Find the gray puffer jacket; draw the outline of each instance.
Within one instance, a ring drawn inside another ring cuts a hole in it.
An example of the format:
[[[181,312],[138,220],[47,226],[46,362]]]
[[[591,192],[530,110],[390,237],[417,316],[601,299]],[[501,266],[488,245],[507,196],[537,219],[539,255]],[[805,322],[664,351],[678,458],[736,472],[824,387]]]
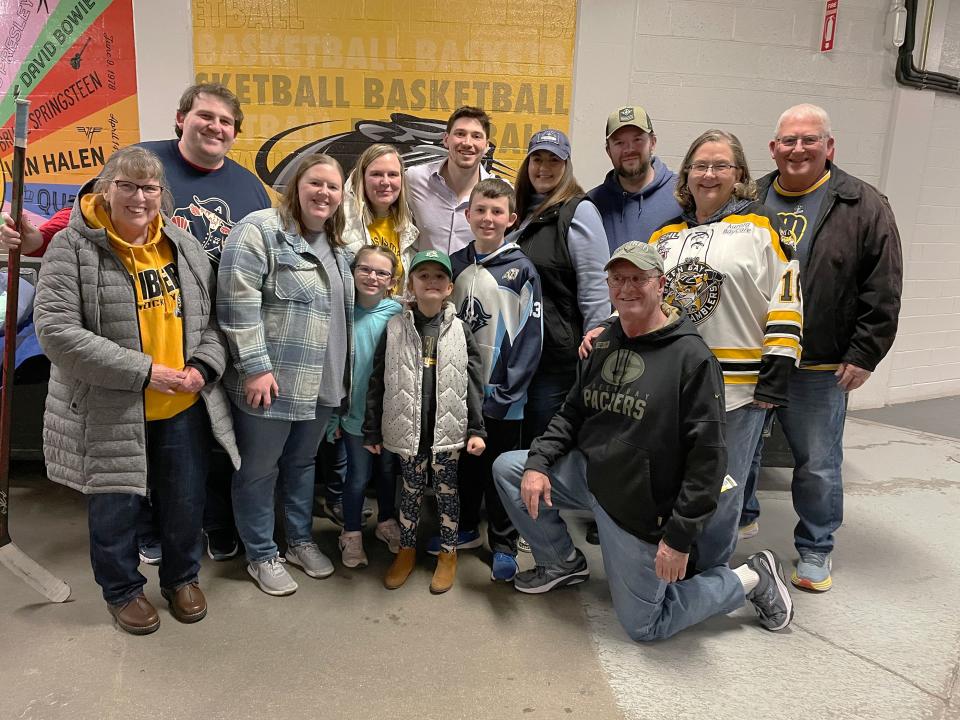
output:
[[[38,341],[52,363],[44,420],[44,451],[49,479],[84,493],[122,492],[146,495],[147,469],[144,393],[152,363],[151,357],[142,353],[134,281],[112,248],[104,230],[88,228],[77,201],[67,228],[57,234],[47,250],[38,282],[34,313]],[[200,243],[164,217],[163,231],[174,247],[180,283],[186,359],[200,361],[213,370],[219,380],[227,361],[226,345],[215,320],[215,274]],[[213,434],[230,456],[235,468],[240,464],[227,397],[219,382],[212,378],[199,393],[209,413]]]

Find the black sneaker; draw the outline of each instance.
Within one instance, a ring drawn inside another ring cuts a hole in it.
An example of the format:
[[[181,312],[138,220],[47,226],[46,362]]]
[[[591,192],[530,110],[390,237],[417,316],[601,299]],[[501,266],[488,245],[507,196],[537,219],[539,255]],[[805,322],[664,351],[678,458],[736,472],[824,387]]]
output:
[[[746,564],[758,574],[760,579],[756,587],[746,597],[752,602],[761,624],[770,631],[778,631],[787,627],[793,619],[794,609],[781,563],[772,550],[764,550],[748,557]]]
[[[590,522],[587,526],[585,536],[586,543],[596,546],[600,544],[597,522]]]
[[[218,529],[204,532],[207,542],[207,553],[210,558],[216,561],[223,561],[228,560],[236,556],[239,551],[239,545],[236,534],[232,529]]]
[[[579,550],[575,548],[576,556],[572,561],[565,561],[558,565],[551,567],[546,567],[538,565],[532,569],[518,573],[514,580],[514,588],[522,593],[535,594],[544,593],[559,587],[581,583],[589,579],[589,571],[585,557]]]

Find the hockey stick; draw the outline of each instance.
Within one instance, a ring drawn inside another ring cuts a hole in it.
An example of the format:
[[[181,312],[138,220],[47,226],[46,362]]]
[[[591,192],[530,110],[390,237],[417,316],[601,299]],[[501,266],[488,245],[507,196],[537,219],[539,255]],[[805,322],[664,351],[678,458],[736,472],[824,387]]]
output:
[[[63,602],[70,597],[70,587],[26,555],[11,539],[9,529],[9,487],[10,429],[16,347],[19,285],[19,248],[8,250],[8,274],[4,349],[2,365],[3,389],[0,398],[0,563],[52,602]],[[11,216],[19,229],[22,223],[24,168],[27,139],[27,122],[29,101],[18,98],[18,89],[14,88],[16,109],[15,124],[15,142],[12,173]]]

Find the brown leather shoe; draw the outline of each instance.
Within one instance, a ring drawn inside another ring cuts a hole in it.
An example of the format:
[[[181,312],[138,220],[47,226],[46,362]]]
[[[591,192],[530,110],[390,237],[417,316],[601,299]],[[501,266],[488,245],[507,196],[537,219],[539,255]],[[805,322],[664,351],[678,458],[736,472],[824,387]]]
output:
[[[120,628],[131,634],[138,635],[150,634],[158,629],[160,624],[160,618],[154,606],[141,594],[124,604],[120,605],[108,605],[108,609]]]
[[[194,623],[203,619],[207,613],[207,604],[204,596],[197,583],[193,582],[182,586],[174,594],[165,589],[161,590],[163,597],[168,601],[171,614],[179,621],[185,623]]]
[[[384,584],[387,589],[397,589],[403,585],[414,568],[416,555],[416,550],[413,548],[400,548],[384,579]]]
[[[434,573],[430,587],[430,592],[434,594],[440,594],[446,592],[453,586],[456,572],[457,558],[456,550],[452,552],[442,552],[437,556],[438,560],[437,566]]]

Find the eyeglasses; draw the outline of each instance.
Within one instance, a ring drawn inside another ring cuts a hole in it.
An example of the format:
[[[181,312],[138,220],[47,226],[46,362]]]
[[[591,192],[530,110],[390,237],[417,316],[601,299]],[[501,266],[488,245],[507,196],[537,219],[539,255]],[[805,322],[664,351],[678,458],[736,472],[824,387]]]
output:
[[[645,286],[651,281],[659,279],[663,275],[658,273],[653,275],[633,275],[629,276],[613,275],[609,275],[606,280],[608,287],[615,289],[620,289],[629,283],[637,288],[641,288]]]
[[[123,180],[115,180],[111,182],[116,185],[118,191],[122,194],[132,196],[136,194],[137,190],[141,190],[145,197],[158,197],[161,193],[164,187],[154,184],[139,184]]]
[[[796,146],[798,142],[805,148],[813,147],[817,145],[823,140],[823,136],[819,135],[807,135],[802,137],[794,136],[789,136],[777,138],[777,142],[783,147],[792,148]]]
[[[391,272],[375,269],[365,265],[359,265],[356,267],[356,271],[359,275],[368,276],[374,275],[378,280],[385,281],[389,280],[394,276]]]
[[[687,170],[692,174],[697,174],[702,175],[712,170],[715,174],[719,174],[734,169],[738,166],[724,162],[712,163],[700,162],[696,162],[687,166]]]

